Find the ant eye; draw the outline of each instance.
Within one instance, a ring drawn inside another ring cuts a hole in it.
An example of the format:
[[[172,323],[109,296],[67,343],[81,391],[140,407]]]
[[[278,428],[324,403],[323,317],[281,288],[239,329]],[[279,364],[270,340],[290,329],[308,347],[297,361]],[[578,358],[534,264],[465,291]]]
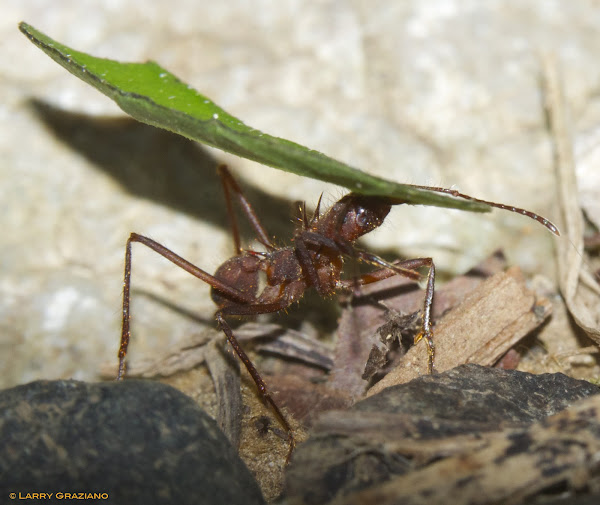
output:
[[[357,209],[356,217],[356,221],[359,226],[363,227],[367,225],[368,225],[369,219],[368,213],[365,208],[361,208],[363,207]]]

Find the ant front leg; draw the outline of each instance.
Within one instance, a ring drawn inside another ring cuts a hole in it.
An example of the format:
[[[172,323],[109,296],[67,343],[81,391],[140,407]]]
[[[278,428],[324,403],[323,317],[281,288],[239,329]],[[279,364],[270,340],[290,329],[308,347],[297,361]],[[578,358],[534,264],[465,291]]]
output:
[[[421,261],[423,266],[428,266],[429,270],[426,287],[423,307],[422,326],[422,331],[415,337],[414,344],[418,343],[422,339],[424,339],[427,346],[428,356],[428,373],[432,374],[435,370],[434,366],[435,348],[433,337],[431,318],[431,313],[434,293],[435,273],[435,267],[432,258],[421,258],[423,259],[409,260],[416,262]]]
[[[210,274],[199,268],[162,245],[147,237],[132,232],[127,241],[126,248],[123,290],[122,331],[120,345],[118,354],[119,362],[119,366],[116,380],[121,380],[125,373],[125,360],[131,335],[130,326],[130,301],[131,267],[132,263],[131,256],[131,246],[132,242],[138,242],[148,247],[184,270],[207,283],[216,289],[233,301],[241,303],[249,303],[254,299],[246,294],[224,283]]]
[[[373,272],[367,273],[356,279],[341,282],[340,287],[344,289],[350,289],[354,286],[359,285],[364,285],[388,278],[397,274],[414,279],[420,278],[420,275],[414,270],[423,267],[428,267],[428,273],[422,312],[422,327],[420,332],[414,339],[415,344],[424,339],[427,347],[428,357],[428,373],[432,374],[435,369],[434,363],[435,353],[435,347],[433,336],[431,317],[435,280],[435,267],[432,258],[421,258],[406,260],[395,263],[389,263],[375,255],[362,251],[355,251],[356,257],[375,265],[384,267]]]

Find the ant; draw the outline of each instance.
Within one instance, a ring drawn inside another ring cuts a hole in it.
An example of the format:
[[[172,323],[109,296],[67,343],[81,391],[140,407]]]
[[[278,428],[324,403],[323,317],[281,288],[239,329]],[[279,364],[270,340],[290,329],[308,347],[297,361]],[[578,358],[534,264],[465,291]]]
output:
[[[217,170],[223,186],[236,254],[226,261],[211,275],[150,238],[134,233],[127,240],[125,258],[122,331],[118,355],[119,365],[117,380],[122,379],[125,373],[125,359],[130,338],[130,308],[131,246],[133,242],[141,243],[211,286],[211,296],[218,308],[215,315],[218,325],[252,377],[264,402],[269,404],[287,432],[289,445],[288,461],[295,446],[295,441],[292,428],[273,398],[255,366],[240,345],[226,320],[226,316],[243,316],[277,312],[285,309],[301,298],[307,289],[314,288],[322,296],[331,295],[338,290],[349,290],[398,274],[417,281],[423,279],[417,268],[428,267],[422,314],[421,330],[415,338],[415,343],[424,340],[428,351],[428,372],[433,374],[435,350],[432,331],[431,310],[434,292],[435,266],[431,258],[419,258],[390,263],[371,253],[357,249],[354,244],[360,237],[379,227],[384,221],[393,205],[405,203],[401,199],[349,193],[338,201],[324,214],[320,214],[321,197],[312,218],[308,219],[304,204],[300,205],[300,226],[293,238],[293,245],[281,248],[274,245],[239,186],[225,165],[220,165]],[[233,208],[232,193],[237,199],[265,252],[241,249],[239,229]],[[436,187],[414,186],[418,188],[442,193],[522,214],[536,220],[558,236],[558,229],[548,220],[527,210],[474,198],[454,190]],[[341,275],[345,258],[357,259],[377,267],[374,271],[349,280],[342,280]],[[266,277],[265,285],[259,293],[260,277]]]

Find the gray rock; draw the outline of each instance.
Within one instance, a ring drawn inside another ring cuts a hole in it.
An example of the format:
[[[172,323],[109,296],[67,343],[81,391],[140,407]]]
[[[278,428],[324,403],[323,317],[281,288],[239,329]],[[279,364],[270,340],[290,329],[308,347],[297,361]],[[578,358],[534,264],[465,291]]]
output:
[[[310,439],[298,448],[286,477],[286,493],[304,503],[314,505],[328,502],[334,498],[382,484],[396,476],[419,470],[436,460],[446,457],[445,448],[449,440],[477,438],[484,433],[509,428],[524,427],[557,413],[579,400],[599,393],[600,389],[591,383],[574,379],[561,374],[534,375],[510,370],[501,370],[473,365],[464,365],[443,373],[421,377],[405,384],[385,389],[380,393],[358,403],[348,410],[327,412],[317,419]]]
[[[39,381],[0,392],[0,500],[4,500],[11,493],[23,494],[38,492],[55,493],[53,499],[61,499],[59,493],[107,493],[109,498],[98,502],[128,504],[199,504],[260,504],[264,502],[257,484],[215,423],[189,398],[171,387],[156,382],[132,381],[89,384],[75,381]]]
[[[514,425],[530,423],[562,411],[575,401],[600,392],[599,388],[589,382],[575,379],[560,373],[535,375],[514,370],[505,370],[467,364],[440,374],[422,376],[406,384],[385,389],[380,393],[355,404],[353,409],[361,411],[411,414],[440,421],[458,421],[462,424],[478,424],[479,431],[496,430],[502,425]]]

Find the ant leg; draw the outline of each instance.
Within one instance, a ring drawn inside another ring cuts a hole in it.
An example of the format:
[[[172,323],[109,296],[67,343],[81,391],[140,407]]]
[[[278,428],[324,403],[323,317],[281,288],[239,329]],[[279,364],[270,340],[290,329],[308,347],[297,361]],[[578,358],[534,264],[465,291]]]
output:
[[[376,275],[371,282],[389,277],[396,274],[400,274],[406,277],[416,280],[421,280],[421,275],[413,269],[424,266],[420,260],[406,260],[396,263],[390,263],[375,255],[367,252],[358,250],[348,243],[334,240],[314,232],[306,231],[295,237],[296,249],[299,253],[302,266],[316,289],[320,292],[320,286],[315,267],[310,258],[306,244],[318,245],[332,249],[352,258],[364,261],[379,267],[384,267],[383,269],[366,275]],[[338,286],[345,289],[349,288],[343,280]],[[383,272],[388,269],[392,270],[386,276]]]
[[[364,259],[373,264],[385,266],[384,268],[365,274],[357,279],[352,281],[344,281],[340,283],[339,288],[348,289],[357,284],[363,285],[388,278],[395,274],[399,274],[407,277],[414,278],[414,274],[419,274],[413,270],[422,267],[427,267],[429,269],[425,291],[425,295],[422,312],[422,327],[421,331],[414,339],[415,344],[424,339],[427,347],[428,355],[428,373],[432,374],[434,370],[435,344],[434,346],[431,318],[431,312],[434,294],[435,274],[435,267],[432,258],[420,258],[402,261],[397,264],[385,262],[384,260],[372,254],[361,251],[356,251],[359,258]]]
[[[303,239],[302,235],[298,235],[295,240],[296,250],[301,267],[307,277],[318,292],[323,295],[322,290],[317,272],[312,258],[304,240]]]
[[[287,420],[271,396],[265,382],[250,359],[241,347],[224,317],[228,315],[242,316],[245,315],[253,315],[278,312],[290,306],[293,301],[306,289],[306,285],[302,282],[288,284],[288,289],[279,298],[272,302],[268,303],[255,303],[231,305],[226,306],[217,311],[216,318],[218,323],[234,350],[245,366],[255,383],[263,400],[271,406],[276,415],[280,420],[288,434],[289,448],[288,454],[286,458],[286,465],[289,461],[292,453],[296,444],[292,428]]]
[[[391,267],[386,266],[351,279],[339,281],[338,288],[344,290],[349,290],[355,287],[369,284],[389,278],[395,275],[401,275],[416,281],[422,280],[422,276],[415,269],[424,266],[422,262],[416,263],[415,260],[400,260],[390,263]]]
[[[260,375],[256,368],[235,337],[231,328],[223,317],[223,310],[219,310],[216,314],[217,321],[220,328],[225,334],[230,344],[244,365],[251,376],[257,387],[260,395],[264,402],[268,403],[279,419],[287,433],[289,446],[288,453],[286,457],[286,464],[289,463],[290,458],[296,444],[292,429],[288,421],[271,396],[265,382]],[[268,304],[271,305],[278,305],[276,304]]]
[[[118,354],[119,362],[119,368],[116,380],[122,379],[125,373],[125,359],[131,334],[130,329],[130,294],[131,272],[131,242],[138,242],[148,247],[186,271],[207,283],[235,301],[242,303],[248,303],[252,301],[251,297],[228,285],[194,265],[165,247],[149,238],[133,233],[132,233],[127,241],[126,248],[123,291],[122,326],[122,331],[120,345]]]
[[[423,258],[404,260],[394,263],[390,263],[375,255],[364,251],[356,250],[354,252],[354,257],[378,267],[384,267],[380,270],[379,270],[370,274],[372,275],[382,271],[381,276],[385,270],[391,270],[388,276],[380,277],[377,280],[389,277],[395,274],[399,274],[405,277],[420,281],[421,276],[415,269],[425,266],[430,266],[422,262]]]
[[[431,318],[431,312],[434,292],[435,274],[435,267],[432,258],[422,258],[423,265],[429,267],[429,271],[427,281],[423,308],[422,325],[422,331],[415,337],[414,342],[416,344],[422,339],[424,339],[427,346],[428,356],[428,373],[431,374],[434,372],[434,367],[435,345],[434,346]]]
[[[235,246],[237,256],[242,252],[239,230],[232,202],[231,192],[235,193],[244,212],[256,234],[258,241],[264,245],[269,250],[274,250],[275,247],[271,241],[266,230],[262,225],[252,206],[245,196],[242,190],[225,165],[218,165],[217,172],[221,179],[225,195],[226,203]]]
[[[307,244],[328,248],[343,254],[353,255],[355,249],[349,244],[334,240],[312,231],[305,230],[295,236],[294,241],[302,269],[305,274],[309,279],[312,286],[314,286],[318,293],[323,296],[327,296],[330,292],[326,289],[322,288],[313,259],[308,249]],[[320,208],[320,198],[318,206]]]

